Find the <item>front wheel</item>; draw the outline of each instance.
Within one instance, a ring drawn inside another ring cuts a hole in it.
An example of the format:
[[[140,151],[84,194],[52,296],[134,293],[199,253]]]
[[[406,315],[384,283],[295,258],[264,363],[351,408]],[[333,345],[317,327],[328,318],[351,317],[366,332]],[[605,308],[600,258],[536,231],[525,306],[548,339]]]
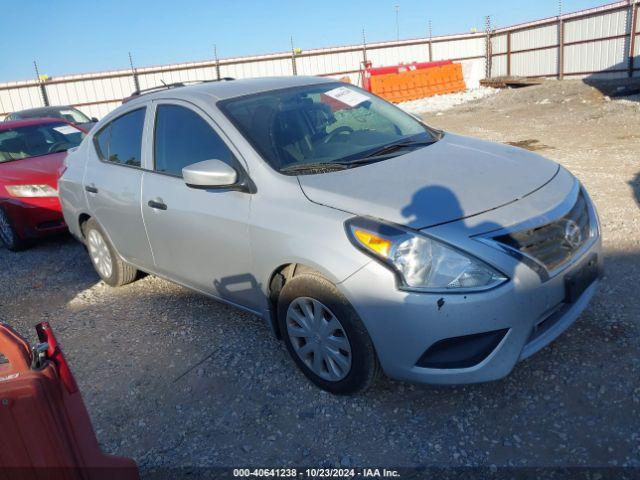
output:
[[[130,283],[136,278],[137,270],[132,266],[123,261],[117,253],[107,238],[98,224],[94,219],[89,219],[84,225],[84,233],[87,249],[95,270],[103,281],[109,285],[115,287],[124,285]]]
[[[4,244],[7,249],[11,251],[18,251],[24,249],[27,244],[24,240],[19,237],[15,229],[14,229],[8,216],[1,208],[0,210],[0,242]]]
[[[290,279],[284,286],[278,300],[278,318],[280,329],[288,351],[297,365],[312,382],[321,388],[335,394],[351,394],[364,391],[375,381],[379,370],[377,357],[371,340],[363,324],[354,308],[332,283],[318,274],[306,273]]]

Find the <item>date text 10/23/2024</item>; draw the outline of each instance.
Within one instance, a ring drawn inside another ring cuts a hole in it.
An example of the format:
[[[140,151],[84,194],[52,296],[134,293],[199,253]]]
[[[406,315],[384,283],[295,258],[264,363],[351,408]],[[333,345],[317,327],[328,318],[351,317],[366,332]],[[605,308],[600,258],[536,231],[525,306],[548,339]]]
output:
[[[400,474],[397,470],[382,468],[309,468],[302,469],[290,468],[273,468],[243,469],[233,469],[233,476],[239,478],[263,477],[264,478],[353,478],[400,478]]]

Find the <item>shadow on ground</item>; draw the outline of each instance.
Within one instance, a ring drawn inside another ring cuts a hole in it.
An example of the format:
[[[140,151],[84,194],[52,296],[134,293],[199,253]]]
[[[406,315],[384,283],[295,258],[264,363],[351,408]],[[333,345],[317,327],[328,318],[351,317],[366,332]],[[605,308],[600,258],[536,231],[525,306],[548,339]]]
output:
[[[640,78],[626,78],[606,79],[599,75],[594,75],[583,79],[584,83],[595,88],[602,94],[611,98],[628,97],[640,101],[640,97],[635,97],[640,94]],[[640,64],[640,57],[638,61]]]
[[[634,177],[634,179],[629,182],[630,185],[633,191],[634,197],[639,208],[640,206],[640,172],[638,172]]]

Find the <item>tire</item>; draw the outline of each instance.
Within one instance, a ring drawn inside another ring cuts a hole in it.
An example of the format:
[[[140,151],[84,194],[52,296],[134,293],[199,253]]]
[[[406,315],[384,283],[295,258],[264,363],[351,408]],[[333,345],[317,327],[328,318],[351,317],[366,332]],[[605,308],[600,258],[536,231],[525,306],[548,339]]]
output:
[[[379,373],[379,366],[376,353],[367,331],[354,308],[332,283],[320,275],[312,273],[304,273],[289,280],[283,287],[278,299],[278,322],[287,350],[299,368],[317,386],[334,394],[345,395],[363,392],[373,384]],[[319,308],[322,313],[320,335],[310,334],[311,329],[302,328],[300,314],[304,315],[305,308],[313,305],[314,320]],[[323,362],[314,363],[318,352],[326,352],[329,348],[333,351],[330,355],[320,353]],[[345,360],[350,360],[350,365],[345,368]],[[344,343],[342,336],[346,337],[347,344]],[[331,321],[335,318],[338,324]],[[338,325],[342,329],[334,329]]]
[[[97,222],[92,218],[83,223],[83,231],[88,252],[93,265],[96,272],[105,283],[113,287],[117,287],[125,285],[134,281],[137,274],[137,269],[122,260]]]
[[[25,248],[28,244],[27,242],[19,237],[8,216],[1,208],[0,210],[0,241],[8,250],[16,252]]]

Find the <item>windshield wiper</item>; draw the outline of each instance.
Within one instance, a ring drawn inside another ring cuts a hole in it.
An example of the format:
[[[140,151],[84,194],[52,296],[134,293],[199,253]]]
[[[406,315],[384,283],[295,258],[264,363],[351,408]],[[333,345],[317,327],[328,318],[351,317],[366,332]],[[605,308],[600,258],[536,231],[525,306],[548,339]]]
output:
[[[437,140],[425,141],[413,141],[409,140],[395,143],[381,148],[365,156],[351,160],[344,160],[332,162],[321,162],[297,164],[292,165],[281,168],[279,172],[288,173],[319,173],[329,171],[335,171],[344,170],[359,165],[376,162],[400,149],[427,146],[437,142]]]
[[[429,141],[407,141],[395,143],[388,145],[377,150],[371,153],[360,159],[355,160],[350,163],[357,163],[361,161],[375,157],[383,156],[391,154],[399,150],[406,148],[410,148],[430,145],[436,142],[436,140]]]
[[[335,171],[343,170],[350,167],[346,163],[332,162],[316,162],[314,163],[308,163],[296,164],[284,167],[280,169],[280,172],[287,173],[301,173]]]

